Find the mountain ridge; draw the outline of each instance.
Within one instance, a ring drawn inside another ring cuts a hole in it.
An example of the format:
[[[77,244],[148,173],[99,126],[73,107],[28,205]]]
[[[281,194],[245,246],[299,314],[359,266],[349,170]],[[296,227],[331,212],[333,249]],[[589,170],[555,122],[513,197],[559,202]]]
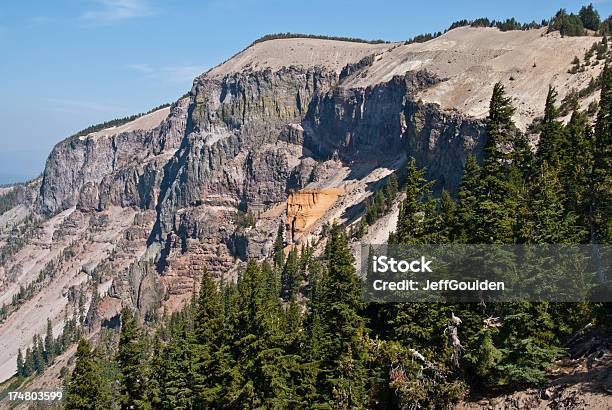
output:
[[[238,268],[249,257],[261,258],[270,254],[289,191],[305,189],[342,189],[345,194],[326,210],[320,222],[309,225],[301,240],[319,238],[326,222],[335,220],[349,224],[357,222],[359,210],[388,174],[403,167],[409,155],[428,168],[428,177],[440,181],[440,187],[456,190],[467,155],[481,156],[486,137],[483,115],[494,81],[506,81],[509,95],[518,102],[517,123],[524,128],[542,113],[548,79],[559,88],[559,99],[599,74],[602,63],[577,74],[568,73],[573,55],[583,55],[599,37],[560,38],[541,29],[503,33],[494,28],[457,28],[427,42],[410,44],[373,44],[317,39],[276,39],[254,44],[224,63],[197,77],[189,94],[169,106],[113,129],[105,129],[59,142],[49,156],[42,179],[28,188],[21,206],[0,216],[0,244],[3,250],[15,239],[10,234],[30,217],[37,223],[0,268],[1,306],[19,291],[19,284],[30,283],[51,263],[55,276],[45,279],[35,296],[12,308],[0,329],[13,337],[0,341],[0,380],[11,376],[17,347],[24,349],[50,318],[59,330],[64,311],[74,313],[78,308],[68,294],[82,294],[88,310],[95,291],[107,306],[118,301],[137,308],[142,318],[164,307],[174,311],[188,300],[201,270],[206,267],[217,279],[234,280]],[[258,217],[254,226],[245,229],[234,223],[237,211],[251,211]],[[112,319],[116,309],[98,312],[99,318]],[[535,77],[543,87],[526,87]],[[537,61],[530,60],[536,44]]]

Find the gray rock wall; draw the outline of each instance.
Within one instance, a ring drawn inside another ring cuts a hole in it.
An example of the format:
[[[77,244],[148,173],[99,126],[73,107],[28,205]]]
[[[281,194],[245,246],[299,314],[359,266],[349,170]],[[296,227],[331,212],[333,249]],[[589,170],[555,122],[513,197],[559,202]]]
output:
[[[176,103],[167,119],[158,127],[149,131],[136,131],[108,137],[74,138],[59,143],[49,157],[42,182],[38,204],[42,213],[51,214],[75,205],[83,210],[98,211],[114,206],[155,209],[158,218],[148,243],[159,242],[163,261],[172,253],[183,252],[200,243],[216,247],[231,240],[232,218],[206,218],[208,206],[219,210],[215,215],[230,215],[237,210],[260,209],[285,200],[289,189],[303,187],[313,176],[317,160],[338,157],[349,166],[356,161],[390,161],[402,153],[415,157],[419,165],[427,168],[428,176],[439,181],[440,185],[452,190],[458,186],[465,157],[471,153],[479,154],[486,139],[483,122],[415,100],[415,94],[441,80],[426,72],[410,72],[368,88],[345,88],[342,84],[367,69],[370,63],[367,59],[345,71],[342,76],[322,68],[308,69],[289,67],[274,71],[235,73],[221,79],[202,76],[195,80],[190,96]],[[182,246],[167,246],[170,237]]]

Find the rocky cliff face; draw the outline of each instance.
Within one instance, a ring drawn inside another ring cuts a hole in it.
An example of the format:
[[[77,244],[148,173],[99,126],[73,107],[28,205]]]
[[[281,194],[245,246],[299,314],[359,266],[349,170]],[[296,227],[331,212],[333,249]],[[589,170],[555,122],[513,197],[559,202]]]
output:
[[[441,179],[448,188],[456,188],[466,155],[477,151],[484,138],[482,122],[443,112],[430,105],[419,103],[413,99],[415,94],[439,80],[427,72],[410,72],[377,86],[357,89],[344,89],[339,74],[318,67],[310,69],[291,67],[272,71],[233,74],[220,79],[211,79],[205,75],[197,79],[192,90],[192,101],[182,146],[167,164],[157,207],[158,220],[150,241],[162,244],[161,269],[172,268],[178,249],[184,254],[186,249],[201,255],[213,243],[224,260],[231,256],[219,250],[230,239],[229,215],[236,210],[262,210],[286,200],[289,190],[303,186],[304,181],[297,185],[295,180],[310,181],[315,167],[309,167],[310,160],[321,161],[336,156],[346,163],[374,161],[381,165],[397,157],[402,152],[417,157],[421,165],[428,165],[430,175]],[[207,259],[218,274],[227,269],[226,265],[217,266]]]
[[[220,77],[204,74],[196,79],[189,96],[176,102],[158,125],[148,129],[129,128],[117,134],[111,130],[69,139],[58,144],[49,157],[34,210],[47,217],[74,208],[87,214],[104,212],[116,208],[134,209],[138,215],[155,215],[153,225],[126,232],[128,238],[147,238],[148,252],[134,258],[130,266],[141,261],[155,263],[157,274],[156,285],[141,286],[150,282],[150,273],[118,275],[114,281],[115,296],[130,297],[134,305],[150,308],[163,297],[171,304],[177,304],[192,291],[193,280],[205,267],[219,277],[235,270],[237,260],[264,256],[269,252],[275,231],[282,218],[260,218],[255,226],[246,230],[238,227],[234,218],[239,211],[258,215],[286,201],[290,192],[314,184],[338,190],[350,180],[360,180],[358,173],[387,166],[401,157],[415,156],[431,175],[452,189],[456,187],[466,154],[477,152],[484,139],[483,123],[416,100],[414,95],[441,80],[427,71],[411,71],[374,86],[353,88],[344,86],[367,69],[375,61],[372,55],[339,71],[319,66],[296,66],[232,73]],[[333,200],[317,213],[315,219],[290,230],[288,237],[298,236],[325,213]],[[348,171],[342,179],[329,178],[338,169],[328,166],[330,159]],[[143,272],[142,267],[130,267],[128,272]]]
[[[356,81],[364,76],[380,57],[374,52],[340,68],[316,64],[284,66],[254,70],[246,69],[221,75],[205,74],[195,80],[190,95],[174,104],[158,125],[145,129],[130,127],[119,133],[103,132],[67,139],[55,147],[48,160],[35,209],[47,217],[75,206],[82,212],[102,212],[115,207],[154,212],[155,221],[146,234],[148,249],[144,257],[155,264],[158,277],[156,286],[147,285],[143,297],[140,284],[128,281],[131,286],[114,285],[135,300],[149,300],[150,309],[162,292],[170,304],[178,304],[191,292],[193,280],[205,266],[218,278],[235,270],[237,260],[265,256],[271,247],[273,233],[281,220],[259,219],[256,225],[246,230],[234,223],[237,212],[261,213],[286,201],[291,191],[317,185],[324,189],[345,189],[348,181],[357,181],[376,168],[402,165],[397,159],[413,156],[440,185],[452,190],[457,187],[466,155],[480,152],[485,138],[483,122],[417,99],[417,95],[444,80],[426,70],[409,71],[372,85],[355,87]],[[331,203],[310,222],[298,215],[287,215],[301,226],[291,225],[286,237],[293,239],[324,215]],[[340,179],[331,177],[328,160],[339,161],[348,172]],[[364,201],[370,189],[364,184],[361,188],[352,188]]]
[[[364,88],[348,88],[340,87],[317,97],[303,124],[306,136],[306,145],[320,156],[339,155],[344,161],[378,160],[382,163],[402,152],[415,157],[419,166],[426,167],[430,178],[435,179],[448,189],[453,190],[457,188],[466,156],[470,154],[479,154],[485,139],[483,121],[470,118],[455,112],[441,110],[439,106],[418,101],[415,97],[418,93],[440,82],[439,78],[426,71],[411,71],[401,76],[396,76],[387,82]],[[358,77],[362,71],[358,71],[351,76]]]
[[[136,129],[109,135],[97,133],[69,138],[56,145],[49,156],[46,164],[36,209],[42,214],[49,216],[74,206],[92,210],[103,210],[111,206],[136,207],[146,209],[155,208],[157,197],[151,191],[159,187],[163,173],[163,167],[168,157],[174,153],[181,143],[184,132],[189,100],[184,98],[173,105],[168,116],[163,122],[153,129]]]
[[[100,317],[114,316],[120,303],[130,303],[144,314],[155,312],[162,304],[172,309],[185,301],[192,291],[194,279],[207,267],[214,275],[231,277],[242,259],[269,255],[278,225],[302,218],[299,229],[314,235],[324,222],[355,220],[368,197],[388,173],[403,166],[410,155],[443,187],[456,190],[465,158],[470,154],[480,155],[486,136],[483,117],[449,105],[472,74],[492,81],[514,68],[498,67],[500,55],[540,40],[539,33],[521,32],[510,42],[507,35],[458,29],[423,45],[366,44],[310,39],[285,39],[257,44],[195,80],[190,93],[167,109],[159,110],[124,126],[68,139],[57,144],[49,156],[41,183],[23,203],[0,217],[0,303],[8,303],[21,285],[35,282],[38,296],[10,309],[10,315],[0,326],[0,352],[0,380],[13,370],[16,348],[25,348],[35,332],[43,331],[47,315],[61,329],[63,309],[72,309],[68,299],[56,297],[71,288],[84,293],[88,304],[94,291],[102,297]],[[572,49],[567,59],[592,45],[593,39],[565,41],[552,36],[539,57],[559,59],[558,48]],[[310,201],[307,218],[290,205],[301,205],[296,193],[286,206],[292,191],[343,193],[332,201]],[[481,50],[472,36],[485,36],[491,50]],[[568,81],[564,64],[557,64],[558,81]],[[254,216],[255,223],[248,226],[240,222],[239,213]],[[55,275],[36,282],[39,273],[48,270]],[[516,100],[526,91],[518,86]],[[525,98],[530,104],[540,96]],[[521,105],[523,112],[536,112]],[[436,102],[441,94],[444,106]],[[11,339],[4,334],[20,335]]]
[[[321,69],[301,69],[291,67],[274,72],[266,71],[259,73],[238,73],[219,80],[202,76],[195,81],[192,91],[192,103],[185,136],[181,149],[169,162],[158,210],[159,224],[156,239],[163,240],[170,232],[184,230],[175,215],[178,209],[203,206],[228,206],[245,208],[258,205],[266,206],[286,199],[287,181],[301,154],[302,147],[298,136],[292,134],[287,129],[291,124],[300,123],[314,94],[332,87],[336,76]]]

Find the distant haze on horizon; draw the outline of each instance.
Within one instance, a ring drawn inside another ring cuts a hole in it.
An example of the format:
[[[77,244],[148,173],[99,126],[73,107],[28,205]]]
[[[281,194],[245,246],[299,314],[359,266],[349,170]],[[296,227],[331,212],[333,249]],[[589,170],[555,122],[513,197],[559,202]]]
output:
[[[4,2],[0,7],[0,79],[0,185],[32,179],[43,171],[45,160],[53,145],[70,135],[93,124],[146,111],[163,103],[172,102],[190,89],[194,77],[225,60],[261,36],[270,33],[291,32],[401,41],[422,33],[442,31],[454,21],[484,17],[498,20],[513,17],[522,22],[548,20],[560,7],[574,13],[589,2],[573,1],[539,2],[520,0],[511,3],[483,1],[444,1],[416,3],[401,1],[388,1],[383,8],[378,2],[340,0],[332,2],[317,0],[297,4],[275,0],[208,1],[132,0],[61,0],[54,2],[38,0],[29,2]],[[612,12],[611,0],[592,1],[603,19]]]
[[[4,152],[0,148],[0,185],[2,185],[25,182],[41,174],[47,157],[50,151],[46,150],[24,150]]]

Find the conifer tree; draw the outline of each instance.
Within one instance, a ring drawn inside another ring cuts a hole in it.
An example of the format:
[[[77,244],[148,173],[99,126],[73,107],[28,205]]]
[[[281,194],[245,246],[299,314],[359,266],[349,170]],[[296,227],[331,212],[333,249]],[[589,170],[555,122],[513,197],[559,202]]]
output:
[[[231,315],[228,319],[228,327],[226,334],[230,357],[227,361],[223,385],[225,386],[223,400],[233,406],[264,406],[267,401],[275,396],[278,391],[273,391],[268,383],[270,379],[265,373],[266,370],[274,369],[267,366],[270,362],[275,362],[277,355],[268,355],[269,349],[274,349],[273,336],[277,328],[278,310],[278,300],[272,301],[267,295],[265,284],[262,277],[260,268],[255,261],[251,259],[237,286],[237,292],[234,297]]]
[[[562,123],[558,121],[559,111],[555,104],[556,102],[557,92],[554,87],[549,86],[544,112],[544,117],[541,126],[541,130],[537,153],[537,160],[540,165],[545,161],[556,167],[558,163],[564,136]]]
[[[447,190],[443,190],[441,194],[439,203],[440,223],[440,234],[437,243],[453,243],[455,239],[458,227],[457,224],[458,219],[457,210],[457,205]]]
[[[55,344],[51,320],[48,317],[47,322],[47,327],[44,344],[45,356],[45,360],[47,363],[51,363],[53,359],[56,355]]]
[[[376,306],[371,309],[376,312],[377,321],[384,324],[381,330],[383,337],[400,342],[406,348],[415,349],[426,356],[435,356],[437,363],[447,367],[450,363],[450,351],[447,346],[447,340],[443,333],[452,309],[468,322],[477,316],[471,311],[470,306],[465,307],[452,307],[439,304],[425,303],[394,303]],[[396,243],[408,245],[450,243],[454,234],[452,226],[455,219],[460,217],[456,213],[455,203],[448,193],[444,194],[437,207],[433,207],[431,198],[427,203],[423,204],[420,213],[421,217],[417,222],[424,226],[403,239],[399,239]],[[475,189],[479,187],[478,172],[479,168],[474,158],[470,157],[465,168],[470,171],[469,176],[474,178],[473,182],[464,177],[463,194],[464,201],[471,200],[472,194],[467,191],[468,185],[474,183]],[[411,183],[407,181],[407,194],[411,189]],[[465,242],[470,244],[473,239],[466,236]],[[398,218],[398,232],[400,224],[407,223]],[[477,209],[478,202],[473,200],[474,205]],[[478,216],[477,210],[474,210],[474,217]]]
[[[359,238],[363,238],[367,231],[367,222],[365,217],[362,217],[359,222],[356,235],[358,239]]]
[[[322,363],[323,353],[323,341],[325,337],[325,332],[320,315],[317,311],[316,307],[317,303],[311,300],[310,307],[311,312],[307,317],[305,321],[306,338],[305,345],[306,349],[302,352],[304,363],[304,377],[300,385],[300,389],[311,404],[310,407],[315,407],[311,403],[327,403],[330,397],[330,393],[328,388],[323,388],[326,371]]]
[[[152,409],[159,410],[163,409],[164,395],[164,390],[166,375],[166,368],[167,364],[166,357],[161,338],[161,332],[157,332],[154,337],[153,342],[152,353],[146,366],[145,371],[147,372],[146,377],[148,381],[147,386],[145,399],[150,404]]]
[[[431,193],[431,183],[426,181],[424,176],[424,172],[416,167],[416,162],[413,157],[408,163],[406,185],[406,197],[401,204],[396,231],[394,236],[396,243],[424,243],[422,242],[414,242],[422,237],[427,227],[424,216],[426,209],[425,203]]]
[[[459,201],[459,207],[457,212],[458,222],[458,243],[475,243],[479,236],[479,225],[481,216],[479,212],[479,199],[481,195],[481,184],[480,186],[481,171],[476,159],[474,156],[469,156],[466,161],[458,195]]]
[[[215,340],[222,324],[222,318],[223,310],[220,296],[215,284],[206,269],[203,273],[197,298],[197,305],[194,314],[194,332],[197,343],[201,345],[207,345]]]
[[[31,350],[28,346],[26,349],[24,363],[24,375],[27,376],[31,375],[36,370],[33,355]]]
[[[190,409],[194,407],[195,401],[195,397],[194,374],[191,357],[191,350],[189,346],[188,336],[183,321],[183,326],[179,326],[173,336],[168,348],[164,382],[163,403],[163,408],[168,409]]]
[[[387,182],[385,186],[385,194],[386,208],[391,209],[393,202],[397,195],[399,187],[397,175],[394,172],[389,175]]]
[[[44,353],[42,344],[39,340],[39,335],[34,335],[33,338],[32,349],[32,353],[33,367],[34,371],[40,374],[44,371],[45,367]]]
[[[121,377],[120,389],[121,393],[120,400],[122,408],[129,409],[137,409],[144,408],[145,404],[143,400],[145,392],[146,384],[144,378],[142,365],[143,359],[143,355],[141,339],[141,333],[134,317],[129,308],[124,307],[121,313],[121,329],[118,350],[116,359],[119,366]]]
[[[492,375],[497,365],[502,357],[502,352],[493,344],[493,337],[494,329],[481,329],[475,336],[475,340],[474,344],[475,348],[473,352],[468,351],[464,358],[470,367],[480,379],[489,382],[492,380]]]
[[[223,307],[223,314],[225,318],[229,318],[233,312],[234,307],[233,302],[235,298],[235,294],[237,293],[237,286],[230,284],[226,284],[222,283],[221,288]],[[279,287],[280,290],[280,284]]]
[[[307,352],[309,361],[314,362],[319,360],[323,356],[322,347],[322,343],[324,336],[324,331],[322,326],[320,314],[312,306],[316,306],[316,302],[311,304],[312,314],[309,315],[307,323],[308,329],[308,333]]]
[[[281,294],[281,275],[278,269],[273,268],[268,262],[267,260],[262,263],[261,269],[264,282],[266,285],[267,296],[272,299],[278,299]]]
[[[520,241],[524,243],[545,244],[578,243],[584,235],[578,227],[577,217],[575,213],[567,211],[565,207],[564,192],[555,169],[548,166],[545,160],[540,169],[537,183],[531,184],[529,194],[519,220]]]
[[[416,240],[412,243],[419,244],[441,244],[448,243],[448,239],[447,235],[450,232],[445,232],[444,218],[451,215],[442,215],[442,210],[440,200],[433,197],[433,192],[429,191],[427,194],[427,200],[424,205],[424,210],[420,219],[421,231],[418,240]],[[444,206],[448,206],[451,204],[447,202]]]
[[[202,277],[196,306],[194,314],[194,335],[195,343],[193,355],[195,376],[194,387],[197,395],[195,400],[206,407],[212,407],[217,400],[220,388],[215,377],[219,372],[219,363],[216,356],[220,347],[223,325],[223,310],[221,297],[207,270],[204,270]]]
[[[32,351],[31,349],[32,354],[33,368],[34,372],[40,372],[41,367],[42,365],[40,361],[40,357],[38,349],[37,336],[38,335],[34,335],[32,341]]]
[[[287,301],[296,296],[301,282],[300,273],[300,262],[297,253],[297,249],[294,248],[289,252],[283,268],[281,279],[282,287],[282,297]]]
[[[371,196],[367,201],[366,206],[365,214],[364,218],[365,218],[367,224],[370,225],[374,223],[376,221],[377,217],[377,210],[373,200]]]
[[[612,69],[607,62],[602,73],[602,85],[599,109],[596,120],[594,136],[592,186],[589,203],[591,219],[592,241],[598,243],[612,243],[612,193]]]
[[[300,310],[301,309],[295,297],[293,297],[283,311],[283,318],[284,322],[283,329],[285,330],[286,344],[286,350],[293,354],[298,354],[301,330],[302,330],[302,318]]]
[[[567,144],[561,148],[563,155],[559,175],[565,194],[566,204],[566,208],[577,214],[581,225],[588,226],[587,190],[590,185],[590,180],[593,160],[592,157],[593,154],[591,136],[592,132],[591,126],[588,122],[588,118],[585,113],[574,110],[565,130],[567,137]]]
[[[275,267],[278,269],[282,269],[284,262],[284,223],[281,221],[278,228],[276,238],[274,244],[274,256],[273,258]]]
[[[38,372],[40,373],[44,372],[45,369],[47,364],[45,358],[44,344],[43,343],[42,338],[40,335],[36,335],[37,342],[37,352],[39,365]]]
[[[477,243],[511,243],[513,239],[514,219],[516,204],[508,176],[510,172],[506,163],[508,156],[500,147],[504,146],[515,147],[517,131],[512,120],[514,110],[510,98],[505,95],[504,86],[500,83],[496,83],[494,88],[487,120],[487,127],[488,137],[484,149],[484,161],[482,169],[482,178],[479,202],[479,211],[480,215],[477,236],[473,239]]]
[[[509,162],[510,166],[509,177],[510,184],[521,184],[523,183],[532,177],[533,168],[536,161],[536,157],[530,146],[529,140],[524,133],[517,131],[514,139],[513,148],[509,155]]]
[[[348,408],[361,407],[365,402],[367,373],[365,367],[367,352],[365,344],[365,321],[359,314],[362,308],[360,280],[356,274],[346,237],[340,226],[333,225],[327,247],[328,269],[317,288],[317,294],[312,313],[318,316],[320,329],[314,329],[320,339],[311,342],[319,353],[318,360],[325,376],[321,383],[324,396],[332,408]]]
[[[448,243],[453,235],[453,222],[456,213],[454,202],[448,193],[443,193],[442,199],[439,204],[434,200],[431,191],[431,184],[425,180],[423,171],[417,169],[414,160],[409,161],[406,183],[406,197],[401,205],[394,243],[407,245]],[[393,338],[397,337],[407,346],[423,350],[423,346],[432,346],[444,347],[444,337],[438,337],[434,340],[436,334],[440,334],[447,317],[438,306],[424,303],[395,303],[375,307],[379,319],[384,325],[384,332],[392,330]]]
[[[374,205],[375,209],[376,217],[377,218],[383,215],[385,208],[385,203],[386,205],[385,198],[383,192],[383,190],[378,190],[374,196]]]
[[[486,175],[493,175],[498,177],[504,173],[503,168],[503,161],[507,159],[506,155],[499,149],[503,145],[512,144],[514,141],[515,127],[512,120],[512,116],[515,111],[510,98],[506,96],[504,86],[499,82],[494,85],[493,93],[490,101],[489,112],[487,119],[487,140],[484,147],[484,163],[483,168]]]
[[[20,377],[26,377],[25,368],[24,358],[23,357],[22,351],[19,347],[18,351],[17,360],[17,376]]]
[[[81,339],[78,345],[76,353],[76,363],[67,385],[66,394],[65,409],[70,410],[101,410],[102,408],[100,401],[100,390],[101,384],[93,352],[88,341]]]
[[[302,247],[299,260],[299,280],[301,281],[307,279],[307,274],[308,268],[311,262],[312,258],[313,249],[309,242],[308,242]],[[263,264],[262,267],[263,269]]]
[[[594,8],[592,3],[587,6],[583,6],[580,10],[578,15],[579,15],[581,21],[585,28],[595,31],[599,30],[600,22],[600,17],[598,12]]]
[[[519,302],[521,303],[510,303],[497,307],[504,318],[504,323],[497,338],[499,348],[502,354],[496,367],[493,379],[497,384],[505,385],[514,383],[541,384],[545,379],[545,370],[561,351],[554,344],[553,322],[549,312],[549,306],[547,302],[537,303]]]
[[[320,282],[320,279],[322,275],[322,272],[325,268],[324,264],[322,260],[317,258],[313,258],[308,264],[308,282],[305,288],[305,295],[308,299],[309,304],[312,305],[316,299],[317,295],[317,288]]]

